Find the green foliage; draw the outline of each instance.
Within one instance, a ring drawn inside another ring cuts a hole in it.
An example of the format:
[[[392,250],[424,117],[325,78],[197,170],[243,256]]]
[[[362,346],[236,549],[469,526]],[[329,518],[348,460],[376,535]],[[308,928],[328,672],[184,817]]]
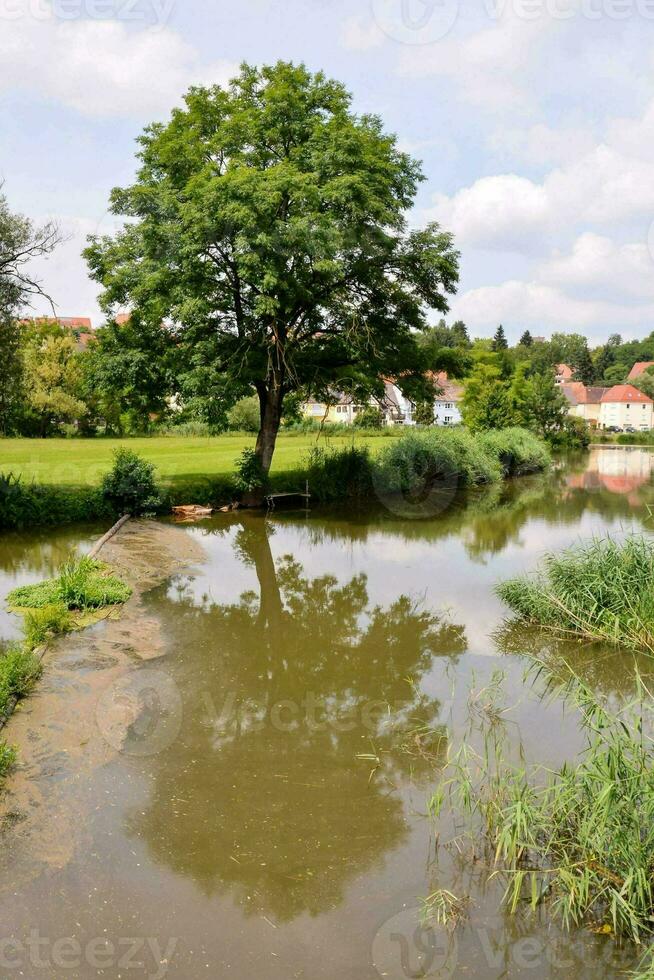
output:
[[[545,443],[531,432],[522,428],[515,427],[505,429],[486,432],[479,435],[479,442],[486,451],[497,459],[505,476],[518,476],[547,469],[551,464],[551,455]]]
[[[499,352],[508,349],[508,342],[506,338],[505,332],[502,324],[500,324],[497,329],[493,337],[492,348],[494,352]]]
[[[309,451],[307,463],[307,476],[312,497],[323,503],[349,498],[358,499],[368,499],[373,491],[372,469],[373,463],[369,449],[364,446],[349,445],[344,447],[327,449],[316,447]]]
[[[121,447],[115,451],[113,469],[104,476],[102,483],[102,493],[115,510],[135,516],[140,514],[156,512],[163,506],[162,493],[156,482],[154,465],[131,450]]]
[[[354,420],[354,424],[357,428],[375,430],[383,428],[383,415],[380,409],[371,405],[367,405],[361,409],[356,415]]]
[[[13,529],[39,525],[56,525],[94,520],[114,516],[114,511],[99,489],[80,488],[76,490],[32,483],[28,485],[10,473],[5,475],[0,474],[0,529]]]
[[[610,538],[593,540],[590,544],[546,557],[542,571],[534,577],[508,580],[498,587],[497,593],[518,616],[543,628],[564,635],[573,634],[606,641],[631,649],[654,652],[654,593],[651,586],[654,574],[654,543],[642,536],[631,536],[621,543]]]
[[[228,418],[229,428],[236,431],[258,432],[260,425],[260,406],[258,396],[255,395],[239,400],[228,413]]]
[[[466,381],[461,407],[463,422],[472,433],[493,429],[500,429],[513,421],[513,416],[508,383],[502,379],[499,368],[480,361]]]
[[[421,400],[416,406],[414,413],[414,420],[418,426],[430,426],[435,423],[434,410],[434,399],[430,400]]]
[[[40,663],[30,650],[18,645],[12,645],[0,657],[0,714],[5,714],[13,698],[20,698],[26,696],[33,686],[41,671]]]
[[[17,756],[15,748],[9,745],[4,741],[0,741],[0,780],[4,779],[14,766],[16,762]]]
[[[96,331],[93,342],[83,360],[83,386],[86,399],[95,423],[106,431],[120,435],[146,433],[152,426],[152,417],[165,417],[167,410],[167,397],[173,392],[173,370],[174,344],[168,331],[160,323],[153,325],[143,321],[135,314],[121,324],[111,321]]]
[[[385,492],[407,495],[415,491],[416,486],[429,490],[441,487],[448,489],[493,482],[501,478],[501,469],[498,461],[484,449],[480,440],[463,430],[435,427],[424,431],[410,431],[392,444],[383,448],[374,461],[376,473],[375,485]]]
[[[345,372],[369,390],[387,375],[402,376],[407,386],[424,389],[424,360],[415,333],[426,326],[426,308],[447,312],[447,296],[457,288],[459,257],[450,235],[432,223],[421,229],[409,229],[406,219],[422,177],[420,165],[397,147],[396,138],[385,133],[378,117],[352,112],[351,97],[342,85],[302,66],[283,62],[259,68],[244,65],[228,87],[193,87],[168,123],[149,126],[141,137],[140,166],[135,184],[112,193],[112,213],[130,218],[116,237],[92,240],[86,252],[92,275],[103,287],[102,303],[108,310],[129,304],[152,327],[168,319],[175,323],[175,354],[182,386],[196,398],[222,384],[238,394],[255,387],[265,403],[264,424],[267,436],[256,444],[262,470],[269,471],[285,395],[308,386],[320,391],[342,384]]]
[[[82,396],[82,355],[76,351],[75,342],[71,334],[48,336],[43,339],[37,332],[28,342],[25,355],[25,367],[27,400],[31,410],[38,421],[39,434],[43,436],[56,432],[62,424],[78,422],[88,411]]]
[[[68,607],[63,602],[55,604],[42,606],[30,609],[24,615],[24,634],[27,647],[32,650],[41,645],[49,638],[70,631],[72,627],[72,621]]]
[[[260,460],[256,453],[253,449],[245,449],[241,454],[236,464],[234,484],[237,490],[242,493],[250,493],[261,489],[265,489],[267,484],[267,477],[261,466]]]
[[[529,330],[525,330],[520,338],[519,343],[522,346],[527,347],[531,347],[533,344],[533,339],[531,334]]]
[[[519,366],[514,377],[510,391],[512,417],[517,424],[529,428],[542,438],[559,445],[566,445],[569,436],[573,444],[579,445],[581,441],[581,432],[573,421],[571,426],[567,400],[556,384],[553,372],[535,373],[528,377],[524,376],[524,366]]]
[[[504,760],[502,728],[495,724],[493,738],[487,739],[485,755],[471,754],[466,745],[453,756],[449,776],[444,782],[435,809],[440,813],[446,795],[470,820],[469,834],[476,842],[484,834],[494,855],[494,876],[501,875],[507,883],[503,902],[511,912],[527,907],[537,913],[543,905],[568,930],[586,925],[638,943],[652,940],[654,913],[654,754],[651,735],[654,719],[650,693],[641,684],[640,697],[616,716],[600,703],[592,691],[570,672],[570,680],[558,686],[549,678],[551,692],[565,695],[579,714],[586,746],[577,765],[568,763],[552,771],[536,765],[514,766]],[[640,980],[651,975],[651,964]]]
[[[63,605],[66,609],[94,609],[109,605],[123,604],[131,596],[131,589],[117,578],[108,574],[106,567],[100,562],[84,557],[78,560],[71,557],[62,567],[58,577],[37,584],[22,586],[12,591],[7,598],[9,605],[15,608],[36,609]]]

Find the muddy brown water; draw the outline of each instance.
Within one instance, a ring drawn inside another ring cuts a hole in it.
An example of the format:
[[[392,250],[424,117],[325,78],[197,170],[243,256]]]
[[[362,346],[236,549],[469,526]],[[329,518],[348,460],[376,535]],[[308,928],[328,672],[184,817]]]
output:
[[[464,977],[611,978],[637,963],[637,954],[583,930],[564,936],[545,914],[508,916],[498,909],[502,888],[451,842],[463,826],[448,819],[435,828],[427,807],[448,748],[481,741],[489,689],[499,684],[508,751],[550,765],[575,756],[582,744],[575,713],[560,702],[542,699],[542,683],[525,675],[528,653],[546,658],[555,676],[566,657],[594,689],[617,705],[634,694],[635,657],[598,646],[546,642],[531,630],[498,635],[505,613],[492,588],[506,576],[534,568],[542,554],[596,534],[651,530],[653,454],[640,448],[606,448],[564,462],[552,475],[530,477],[474,495],[427,502],[432,516],[412,518],[413,502],[387,500],[368,509],[226,515],[184,528],[156,522],[131,522],[102,554],[134,585],[135,594],[119,620],[109,619],[57,643],[48,654],[43,679],[4,732],[19,748],[21,760],[2,797],[0,977],[137,977],[346,980]],[[44,577],[72,547],[86,548],[102,528],[0,537],[0,598],[15,584]],[[419,928],[420,900],[441,886],[469,900],[467,917],[455,934]],[[0,640],[16,635],[16,620],[2,612]]]

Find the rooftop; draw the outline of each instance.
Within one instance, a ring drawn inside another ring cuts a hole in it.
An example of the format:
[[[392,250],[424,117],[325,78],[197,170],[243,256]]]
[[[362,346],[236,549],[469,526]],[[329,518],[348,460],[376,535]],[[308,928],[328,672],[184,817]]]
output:
[[[632,385],[626,384],[622,384],[613,386],[607,390],[601,399],[602,403],[641,403],[654,404],[651,398]]]
[[[654,366],[654,361],[641,361],[634,364],[628,376],[628,380],[633,380],[639,377],[647,371],[647,369]]]

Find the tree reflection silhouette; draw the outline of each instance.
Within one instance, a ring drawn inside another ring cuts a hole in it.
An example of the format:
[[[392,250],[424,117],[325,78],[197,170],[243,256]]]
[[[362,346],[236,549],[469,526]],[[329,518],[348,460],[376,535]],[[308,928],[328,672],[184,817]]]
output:
[[[418,726],[436,727],[440,702],[420,692],[419,683],[437,657],[456,657],[466,646],[463,629],[446,623],[401,596],[387,608],[370,606],[365,575],[358,575],[341,585],[334,576],[306,577],[301,564],[289,555],[275,564],[270,550],[268,521],[251,517],[242,519],[235,541],[240,559],[255,568],[260,591],[242,595],[237,603],[198,602],[183,588],[172,602],[161,590],[150,597],[175,652],[173,672],[184,702],[184,729],[169,751],[148,761],[154,782],[150,802],[129,816],[129,832],[144,839],[157,860],[192,880],[208,894],[231,892],[244,909],[287,921],[306,911],[314,915],[340,904],[346,885],[401,843],[407,832],[402,799],[394,784],[423,762],[425,781],[433,778],[434,755],[445,748],[439,741],[423,745]],[[412,729],[421,750],[407,755],[399,745]],[[381,766],[370,779],[371,763],[357,758],[362,752],[378,756]]]

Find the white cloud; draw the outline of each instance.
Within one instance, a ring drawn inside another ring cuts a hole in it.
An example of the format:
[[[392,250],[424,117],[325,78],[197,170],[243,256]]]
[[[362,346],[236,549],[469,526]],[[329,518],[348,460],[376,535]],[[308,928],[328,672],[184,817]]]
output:
[[[510,280],[500,284],[472,289],[458,297],[452,305],[452,315],[463,319],[474,328],[492,328],[502,321],[513,333],[526,327],[587,331],[592,342],[598,343],[605,339],[606,329],[621,325],[638,328],[646,327],[654,322],[654,304],[631,306],[614,302],[577,299],[556,288],[537,281]],[[594,334],[593,328],[601,328]]]
[[[399,73],[411,77],[439,76],[452,79],[460,99],[474,105],[508,111],[518,108],[528,109],[533,100],[533,94],[525,84],[525,76],[534,69],[538,51],[543,45],[547,37],[555,33],[560,25],[552,18],[525,19],[517,15],[513,5],[509,3],[501,13],[490,13],[491,23],[462,36],[455,32],[437,43],[414,49],[404,48],[400,54]]]
[[[545,283],[591,291],[595,296],[609,293],[614,296],[622,295],[626,297],[654,301],[654,261],[647,245],[643,243],[616,244],[611,238],[588,232],[583,234],[576,240],[571,253],[554,255],[539,268],[539,278]]]
[[[155,115],[169,111],[190,84],[213,81],[222,83],[234,72],[234,66],[224,60],[201,68],[195,48],[169,28],[129,30],[124,22],[79,19],[66,22],[58,19],[49,6],[39,18],[24,16],[3,26],[0,36],[0,91],[21,90],[48,100],[55,100],[86,115],[103,117]]]
[[[454,233],[460,244],[500,250],[520,249],[526,252],[548,252],[552,235],[564,240],[577,229],[595,225],[611,225],[631,219],[654,216],[654,168],[645,160],[626,155],[606,144],[601,144],[567,166],[550,171],[541,183],[513,174],[484,177],[450,197],[438,195],[428,214]]]
[[[430,216],[440,221],[445,228],[454,232],[457,242],[487,248],[517,249],[528,245],[531,236],[542,231],[549,219],[549,202],[544,188],[523,177],[513,174],[507,174],[482,178],[449,198],[443,195],[436,196]]]

